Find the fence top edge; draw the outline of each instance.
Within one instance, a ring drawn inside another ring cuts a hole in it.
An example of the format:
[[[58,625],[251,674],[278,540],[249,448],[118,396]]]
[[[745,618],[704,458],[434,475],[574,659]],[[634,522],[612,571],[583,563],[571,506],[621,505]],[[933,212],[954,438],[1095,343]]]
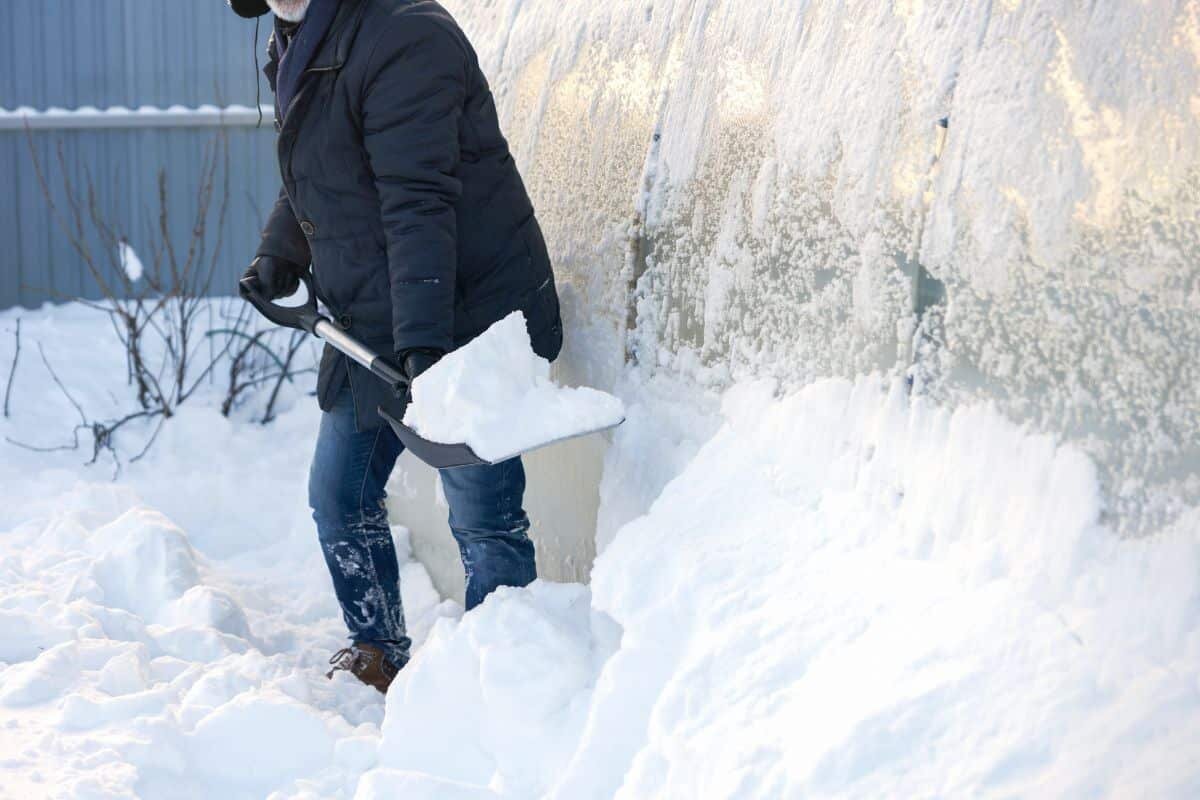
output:
[[[44,109],[22,106],[12,109],[0,108],[0,130],[39,129],[63,129],[131,127],[224,126],[244,126],[257,124],[260,118],[268,121],[273,118],[273,107],[265,104],[258,108],[238,104],[223,106],[204,104],[196,107],[174,105],[164,108],[145,105],[134,108],[115,106],[101,109],[93,106],[83,106],[72,109],[49,107]]]

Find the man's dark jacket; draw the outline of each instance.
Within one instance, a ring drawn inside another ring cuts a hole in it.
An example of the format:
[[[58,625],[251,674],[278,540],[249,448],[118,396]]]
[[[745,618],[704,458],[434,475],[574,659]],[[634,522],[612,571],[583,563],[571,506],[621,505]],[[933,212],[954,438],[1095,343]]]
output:
[[[536,353],[553,360],[563,344],[558,300],[547,251],[529,199],[499,126],[493,99],[472,47],[450,14],[433,0],[341,0],[335,19],[300,80],[293,100],[276,121],[283,188],[264,230],[258,253],[312,266],[318,294],[336,322],[377,351],[388,354],[416,347],[452,351],[513,310],[523,310]],[[346,379],[351,383],[360,431],[380,424],[375,408],[390,401],[385,384],[327,346],[320,365],[317,398],[326,411]],[[278,57],[274,45],[265,71],[274,91]]]

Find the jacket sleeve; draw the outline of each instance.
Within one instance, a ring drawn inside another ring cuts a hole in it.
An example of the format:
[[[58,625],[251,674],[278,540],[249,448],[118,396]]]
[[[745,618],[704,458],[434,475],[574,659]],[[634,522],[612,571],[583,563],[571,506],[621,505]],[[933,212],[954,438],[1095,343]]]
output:
[[[311,262],[311,255],[308,243],[300,228],[285,189],[281,187],[280,193],[263,230],[260,244],[256,252],[256,256],[273,256],[303,266],[308,266]]]
[[[362,106],[363,138],[379,196],[387,250],[394,348],[397,352],[414,347],[452,350],[457,253],[456,206],[462,187],[456,175],[459,162],[459,129],[466,92],[466,55],[451,31],[432,18],[412,13],[395,15],[380,36],[368,61]]]

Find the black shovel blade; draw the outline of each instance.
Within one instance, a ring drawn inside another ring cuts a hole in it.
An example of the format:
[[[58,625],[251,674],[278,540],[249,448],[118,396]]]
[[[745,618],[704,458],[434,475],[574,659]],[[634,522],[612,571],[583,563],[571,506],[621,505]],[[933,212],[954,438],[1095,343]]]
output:
[[[450,444],[434,442],[426,439],[388,413],[383,408],[379,408],[378,413],[391,427],[404,446],[422,461],[437,469],[473,466],[491,463],[481,458],[465,443]]]

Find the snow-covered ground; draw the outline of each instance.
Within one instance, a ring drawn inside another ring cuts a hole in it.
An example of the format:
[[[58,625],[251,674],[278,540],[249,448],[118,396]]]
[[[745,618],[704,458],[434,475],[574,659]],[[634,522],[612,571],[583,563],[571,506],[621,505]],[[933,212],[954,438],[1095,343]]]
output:
[[[325,796],[352,796],[359,773],[372,763],[384,709],[377,693],[341,676],[328,682],[321,669],[345,636],[306,509],[305,488],[308,458],[319,413],[311,399],[296,391],[284,401],[290,408],[268,427],[220,417],[214,397],[202,397],[167,423],[145,459],[129,464],[152,428],[129,428],[119,443],[127,461],[115,483],[111,459],[84,468],[91,446],[78,452],[34,453],[3,441],[0,450],[0,663],[0,797],[261,797],[276,789]],[[3,436],[46,447],[67,442],[79,415],[55,387],[36,349],[40,342],[50,363],[89,415],[101,418],[131,409],[122,355],[105,318],[81,306],[48,307],[22,316],[22,351]],[[452,603],[442,607],[422,567],[410,560],[403,568],[404,598],[414,639],[422,640],[437,613],[458,614]],[[4,380],[12,360],[16,311],[0,314]],[[408,533],[395,529],[404,554]]]
[[[421,565],[408,560],[401,579],[417,653],[386,699],[343,675],[325,680],[325,658],[343,642],[341,624],[304,504],[305,475],[318,415],[312,399],[295,390],[271,426],[222,418],[204,397],[166,424],[149,455],[112,480],[110,463],[83,468],[81,452],[36,453],[0,442],[0,797],[205,797],[512,798],[897,796],[1194,797],[1200,790],[1200,517],[1194,512],[1151,538],[1124,542],[1105,530],[1094,466],[1082,453],[1014,426],[985,406],[945,412],[880,379],[826,380],[782,397],[767,383],[739,383],[718,399],[660,377],[630,374],[622,381],[629,421],[616,431],[606,466],[603,519],[613,526],[588,587],[545,583],[499,592],[468,616],[436,596]],[[83,405],[98,414],[124,396],[122,360],[105,322],[89,309],[64,305],[21,314],[24,348],[3,435],[42,446],[68,439],[75,413],[36,357],[36,341]],[[7,378],[16,312],[0,313],[0,360]],[[132,430],[124,447],[135,454],[146,432]]]

